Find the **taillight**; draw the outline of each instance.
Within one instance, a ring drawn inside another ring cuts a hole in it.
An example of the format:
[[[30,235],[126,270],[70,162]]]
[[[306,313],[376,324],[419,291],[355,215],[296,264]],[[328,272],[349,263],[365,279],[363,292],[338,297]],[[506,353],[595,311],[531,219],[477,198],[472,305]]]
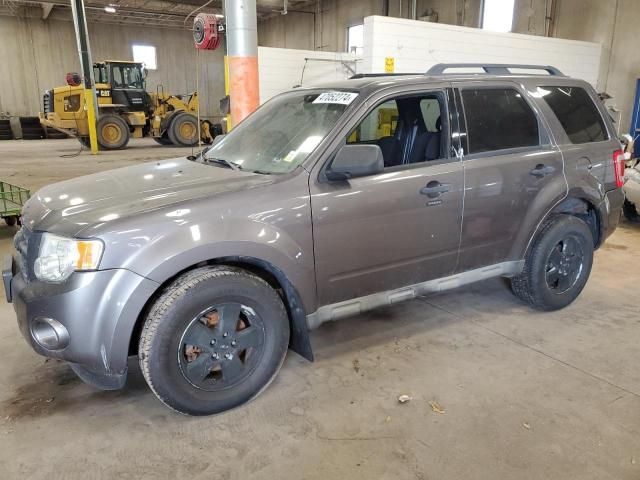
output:
[[[624,151],[620,149],[613,152],[613,160],[615,176],[616,185],[618,188],[623,186],[624,182],[625,158]]]

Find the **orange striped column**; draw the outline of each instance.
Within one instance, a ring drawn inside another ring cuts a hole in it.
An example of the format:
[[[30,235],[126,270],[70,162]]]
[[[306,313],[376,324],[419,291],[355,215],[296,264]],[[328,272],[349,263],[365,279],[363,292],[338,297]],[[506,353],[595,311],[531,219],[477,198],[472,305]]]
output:
[[[227,51],[229,74],[229,88],[231,115],[231,123],[235,126],[259,106],[259,81],[257,47],[257,19],[256,0],[226,0],[225,4]]]

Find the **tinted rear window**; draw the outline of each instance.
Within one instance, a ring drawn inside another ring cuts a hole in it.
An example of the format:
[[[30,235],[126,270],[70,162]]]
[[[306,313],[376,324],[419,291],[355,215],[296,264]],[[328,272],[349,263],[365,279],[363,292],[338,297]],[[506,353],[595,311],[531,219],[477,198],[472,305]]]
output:
[[[518,91],[507,88],[496,88],[494,89],[465,89],[461,92],[463,100],[466,120],[470,154],[514,148],[536,146],[540,144],[537,117]]]
[[[539,94],[554,112],[572,143],[578,144],[603,141],[609,138],[602,118],[592,99],[584,89],[576,87],[546,87],[538,87]]]

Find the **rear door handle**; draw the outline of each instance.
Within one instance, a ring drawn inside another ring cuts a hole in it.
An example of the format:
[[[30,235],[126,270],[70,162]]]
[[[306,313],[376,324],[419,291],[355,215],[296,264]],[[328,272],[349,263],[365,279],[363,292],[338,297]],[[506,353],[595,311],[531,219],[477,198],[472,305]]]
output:
[[[530,174],[538,178],[541,178],[551,174],[555,172],[555,167],[551,166],[547,166],[542,164],[538,164],[534,169],[530,171]]]
[[[450,185],[441,183],[437,181],[431,181],[424,187],[420,190],[420,194],[428,196],[430,198],[437,198],[443,193],[450,191]]]

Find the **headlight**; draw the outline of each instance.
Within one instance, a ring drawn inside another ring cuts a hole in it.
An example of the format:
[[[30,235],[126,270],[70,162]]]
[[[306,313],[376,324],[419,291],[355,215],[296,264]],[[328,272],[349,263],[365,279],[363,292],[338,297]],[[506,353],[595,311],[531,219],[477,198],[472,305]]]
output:
[[[34,273],[38,279],[51,282],[61,282],[68,278],[74,271],[91,270],[97,269],[100,261],[104,246],[100,240],[76,240],[47,233],[43,233],[38,256],[34,265]]]

